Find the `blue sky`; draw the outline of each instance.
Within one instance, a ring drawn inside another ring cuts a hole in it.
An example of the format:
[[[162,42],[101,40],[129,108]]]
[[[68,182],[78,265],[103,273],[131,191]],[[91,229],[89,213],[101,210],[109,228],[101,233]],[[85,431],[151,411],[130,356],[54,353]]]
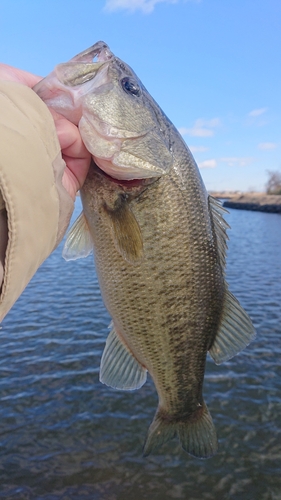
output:
[[[0,0],[0,45],[1,61],[41,75],[47,75],[57,63],[66,61],[99,40],[104,40],[115,54],[132,66],[148,90],[182,134],[186,142],[191,149],[200,168],[203,179],[208,189],[263,190],[267,177],[267,170],[281,170],[281,0],[47,0]]]

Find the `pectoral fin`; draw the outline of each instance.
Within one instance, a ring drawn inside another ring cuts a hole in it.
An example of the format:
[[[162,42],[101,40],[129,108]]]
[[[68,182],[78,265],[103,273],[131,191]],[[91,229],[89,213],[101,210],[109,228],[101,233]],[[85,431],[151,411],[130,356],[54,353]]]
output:
[[[63,250],[62,255],[65,260],[75,260],[81,258],[86,257],[92,252],[93,248],[93,244],[92,240],[86,220],[83,211],[76,220],[68,233],[66,241]]]
[[[113,327],[107,339],[104,351],[102,356],[100,368],[100,381],[105,384],[116,389],[127,390],[134,390],[140,388],[145,383],[147,376],[147,370],[138,362],[129,349],[117,334]]]
[[[238,301],[228,290],[227,292],[225,298],[219,330],[212,345],[209,352],[217,365],[233,357],[246,347],[255,337],[255,331],[251,320]]]
[[[113,209],[109,208],[105,205],[104,209],[108,219],[115,246],[118,251],[125,260],[132,264],[134,264],[141,260],[143,256],[143,242],[140,227],[126,200],[122,200],[119,204],[117,208]]]

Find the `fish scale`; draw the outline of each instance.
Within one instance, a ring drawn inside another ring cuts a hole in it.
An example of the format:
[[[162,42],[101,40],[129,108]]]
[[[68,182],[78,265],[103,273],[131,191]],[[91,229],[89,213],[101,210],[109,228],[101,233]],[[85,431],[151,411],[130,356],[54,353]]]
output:
[[[153,380],[159,397],[158,409],[148,431],[144,449],[145,456],[154,451],[162,444],[177,435],[184,449],[193,456],[204,458],[212,456],[217,450],[217,439],[213,421],[203,398],[203,386],[207,351],[218,364],[229,359],[249,344],[255,334],[251,320],[228,289],[225,279],[226,231],[228,227],[222,216],[224,211],[219,202],[208,196],[195,161],[179,133],[150,95],[132,69],[112,53],[104,42],[99,42],[66,63],[57,66],[49,76],[35,87],[35,91],[51,106],[78,125],[83,141],[92,155],[93,161],[81,192],[83,212],[70,231],[63,254],[68,259],[87,256],[93,247],[97,273],[104,302],[112,318],[111,330],[107,339],[100,366],[100,381],[114,388],[126,390],[136,390],[145,383],[148,370]]]
[[[95,259],[104,300],[114,321],[116,331],[120,331],[122,338],[133,354],[152,376],[159,396],[159,408],[158,413],[169,417],[171,422],[181,422],[193,416],[203,404],[202,391],[206,354],[213,340],[223,303],[223,294],[218,292],[224,287],[222,273],[217,253],[214,252],[209,220],[204,226],[202,214],[208,214],[207,203],[203,209],[199,198],[199,208],[194,199],[188,200],[189,191],[184,192],[179,187],[179,179],[175,176],[163,177],[130,203],[130,207],[140,227],[144,245],[144,259],[138,264],[133,265],[124,262],[114,245],[105,223],[100,217],[95,223],[95,208],[91,209],[91,201],[102,204],[106,199],[106,182],[111,197],[111,183],[93,168],[81,192],[85,215],[94,237]],[[104,185],[101,200],[96,198],[99,177]],[[202,304],[214,303],[212,308],[202,308]],[[205,318],[207,312],[212,320]],[[155,199],[160,200],[155,207]],[[91,185],[96,192],[91,192]]]
[[[124,261],[110,240],[110,235],[105,236],[106,229],[100,219],[96,224],[89,208],[84,209],[86,218],[95,235],[95,259],[105,302],[116,326],[132,351],[146,367],[152,376],[162,400],[167,408],[177,408],[178,416],[186,405],[183,392],[189,393],[188,377],[197,381],[197,392],[201,399],[202,376],[198,377],[193,373],[202,375],[210,335],[204,337],[201,332],[206,329],[198,313],[198,302],[206,301],[221,284],[221,273],[217,259],[215,263],[217,270],[211,283],[206,282],[205,267],[215,266],[210,261],[212,257],[196,237],[193,251],[197,257],[193,259],[189,251],[194,235],[194,226],[186,224],[189,205],[181,191],[177,187],[176,178],[172,182],[169,177],[164,177],[142,195],[131,203],[131,208],[140,226],[144,244],[144,259],[132,269],[131,263],[124,266]],[[95,186],[98,182],[98,174],[93,173],[93,179],[89,176],[81,193],[84,208],[90,206],[89,197],[94,198],[87,184]],[[166,397],[166,385],[179,388],[179,398],[174,390],[171,403]],[[198,338],[202,339],[202,349],[198,349]],[[184,353],[180,364],[178,355],[179,351]],[[101,203],[106,199],[106,193],[103,192]],[[196,205],[193,201],[193,212],[197,213]],[[155,213],[147,225],[147,221],[151,213]],[[155,208],[155,199],[162,200]],[[127,317],[133,318],[133,327]],[[195,339],[190,341],[190,331]],[[168,205],[169,215],[163,216],[167,211]],[[162,242],[159,249],[158,239]],[[194,354],[193,345],[197,348]]]

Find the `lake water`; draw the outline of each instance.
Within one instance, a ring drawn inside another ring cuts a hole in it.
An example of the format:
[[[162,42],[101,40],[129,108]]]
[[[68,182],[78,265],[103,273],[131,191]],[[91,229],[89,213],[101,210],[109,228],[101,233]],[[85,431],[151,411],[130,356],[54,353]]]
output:
[[[55,251],[43,265],[2,324],[0,332],[0,498],[10,499],[63,500],[163,500],[174,499],[197,500],[202,499],[281,500],[281,215],[231,210],[226,217],[231,226],[227,270],[227,278],[231,288],[250,315],[257,330],[257,338],[244,352],[219,367],[209,358],[207,362],[204,395],[215,424],[219,439],[219,453],[209,460],[195,459],[184,452],[176,440],[169,442],[155,455],[142,458],[142,446],[157,405],[157,396],[151,379],[139,391],[129,392],[116,391],[101,384],[98,379],[99,364],[110,320],[101,300],[92,258],[66,263],[61,257],[61,247]]]

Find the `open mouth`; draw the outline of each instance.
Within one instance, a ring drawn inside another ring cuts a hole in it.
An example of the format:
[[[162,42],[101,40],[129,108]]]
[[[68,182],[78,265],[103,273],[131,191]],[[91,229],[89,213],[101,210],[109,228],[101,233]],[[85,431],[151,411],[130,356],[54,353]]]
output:
[[[100,62],[104,62],[109,60],[113,57],[113,53],[110,50],[108,46],[105,42],[99,41],[89,48],[73,57],[71,60],[73,61],[82,62],[93,62],[97,61]]]

